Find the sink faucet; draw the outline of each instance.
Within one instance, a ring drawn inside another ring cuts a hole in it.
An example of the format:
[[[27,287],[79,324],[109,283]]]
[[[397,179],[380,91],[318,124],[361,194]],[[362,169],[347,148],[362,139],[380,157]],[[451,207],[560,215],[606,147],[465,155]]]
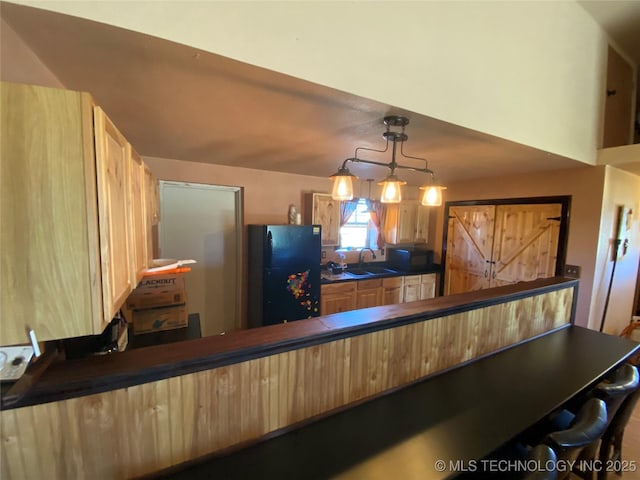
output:
[[[359,257],[358,262],[359,267],[362,267],[363,263],[363,253],[367,250],[371,251],[372,259],[376,259],[376,256],[374,252],[371,248],[365,247],[367,248],[362,248],[359,253]]]

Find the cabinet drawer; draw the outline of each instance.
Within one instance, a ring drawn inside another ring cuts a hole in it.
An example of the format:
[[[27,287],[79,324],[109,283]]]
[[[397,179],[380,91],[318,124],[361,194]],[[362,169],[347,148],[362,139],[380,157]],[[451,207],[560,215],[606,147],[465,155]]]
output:
[[[421,282],[421,275],[413,275],[411,276],[405,276],[404,279],[404,285],[419,285]]]
[[[428,274],[422,274],[421,277],[421,283],[431,283],[429,282],[435,283],[436,281],[436,275],[435,273],[432,273]]]
[[[382,286],[382,278],[377,278],[379,279],[359,280],[357,283],[357,288],[359,291],[361,290],[377,288]]]
[[[382,279],[382,283],[383,287],[387,288],[400,287],[403,285],[403,278],[402,276],[398,276],[396,277],[384,278]]]
[[[354,281],[352,282],[344,282],[332,284],[325,284],[321,286],[321,294],[344,293],[355,292],[356,288],[356,282]]]

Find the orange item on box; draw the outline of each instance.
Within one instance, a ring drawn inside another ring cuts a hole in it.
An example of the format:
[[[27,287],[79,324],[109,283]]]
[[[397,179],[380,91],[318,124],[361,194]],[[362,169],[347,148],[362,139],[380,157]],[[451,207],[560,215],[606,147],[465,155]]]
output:
[[[162,275],[168,274],[183,273],[189,272],[191,271],[191,267],[179,267],[172,269],[168,270],[150,271],[145,272],[143,276]]]

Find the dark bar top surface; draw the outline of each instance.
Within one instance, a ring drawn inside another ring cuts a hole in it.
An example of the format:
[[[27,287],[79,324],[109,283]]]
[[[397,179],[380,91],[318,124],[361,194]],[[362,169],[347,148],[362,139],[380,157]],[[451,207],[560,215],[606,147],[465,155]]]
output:
[[[225,456],[212,458],[179,471],[166,471],[153,478],[190,479],[204,478],[249,479],[293,478],[316,479],[337,478],[358,480],[393,479],[439,479],[457,475],[454,464],[463,465],[483,458],[590,386],[640,348],[636,342],[575,326],[568,326],[538,338],[317,421],[301,428]]]

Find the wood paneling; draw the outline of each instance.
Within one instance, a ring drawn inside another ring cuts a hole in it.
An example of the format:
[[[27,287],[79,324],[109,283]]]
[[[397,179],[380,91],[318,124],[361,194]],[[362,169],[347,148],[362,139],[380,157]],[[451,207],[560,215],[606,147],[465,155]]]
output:
[[[112,479],[138,476],[249,441],[299,422],[420,379],[426,376],[566,324],[570,321],[574,290],[570,287],[490,306],[332,341],[217,368],[98,394],[1,412],[2,430],[3,479],[39,478],[79,478]]]

